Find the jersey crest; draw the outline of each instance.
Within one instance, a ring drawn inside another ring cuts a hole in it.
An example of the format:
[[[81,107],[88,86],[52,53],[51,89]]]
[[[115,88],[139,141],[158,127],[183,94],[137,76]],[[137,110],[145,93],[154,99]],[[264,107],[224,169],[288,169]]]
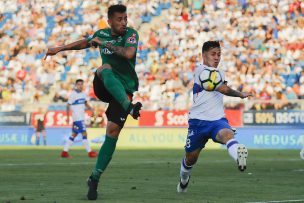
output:
[[[132,44],[136,44],[137,42],[136,38],[136,34],[134,33],[133,32],[132,36],[130,36],[127,40],[128,43]]]

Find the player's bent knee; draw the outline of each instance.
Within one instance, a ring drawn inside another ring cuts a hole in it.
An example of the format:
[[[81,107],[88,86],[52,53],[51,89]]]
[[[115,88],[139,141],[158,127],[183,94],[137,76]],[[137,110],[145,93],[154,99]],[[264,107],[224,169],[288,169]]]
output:
[[[219,141],[224,144],[226,144],[230,139],[234,138],[234,132],[230,129],[222,129],[217,135],[216,137],[218,141]]]
[[[106,133],[106,134],[112,137],[118,138],[119,135],[122,128],[118,125],[117,124],[110,121],[110,123],[109,121],[107,126]]]
[[[104,64],[98,68],[96,72],[98,74],[96,75],[100,77],[100,79],[102,79],[101,76],[101,72],[106,69],[112,69],[111,65],[109,64]]]
[[[97,71],[101,71],[105,69],[112,69],[111,65],[109,64],[104,64],[98,68]]]

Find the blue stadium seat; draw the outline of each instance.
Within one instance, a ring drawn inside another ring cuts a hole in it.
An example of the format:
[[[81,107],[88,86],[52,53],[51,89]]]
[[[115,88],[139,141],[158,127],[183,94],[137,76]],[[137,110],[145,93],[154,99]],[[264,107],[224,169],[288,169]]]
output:
[[[38,59],[42,59],[44,57],[44,53],[39,53],[41,54],[36,54],[35,57],[36,61]]]
[[[150,15],[144,15],[140,17],[142,18],[141,19],[142,23],[147,23],[151,22],[152,18],[152,16]]]
[[[69,72],[71,70],[71,66],[65,66],[64,68],[65,72]]]
[[[155,12],[151,14],[154,16],[160,16],[161,14],[162,8],[159,6],[158,6],[155,11]]]
[[[167,49],[163,48],[158,47],[157,50],[157,51],[161,57],[166,51],[166,50]]]
[[[64,104],[52,104],[48,106],[48,110],[51,111],[65,111],[66,109],[66,105]]]
[[[292,73],[290,74],[288,74],[287,77],[285,76],[286,77],[285,84],[290,87],[292,87],[294,83],[295,83],[297,78],[296,75],[297,74]]]
[[[64,72],[60,74],[60,79],[61,81],[65,81],[67,77],[67,73],[65,72]]]
[[[45,33],[45,37],[44,41],[47,42],[49,37],[50,37],[50,36],[55,25],[55,22],[54,18],[56,17],[52,16],[46,16],[47,26],[46,24]]]
[[[7,21],[11,19],[12,19],[12,15],[14,14],[8,12],[7,13],[3,13],[4,18],[0,23],[0,28],[2,28]]]
[[[167,3],[161,3],[158,5],[162,8],[160,9],[169,9],[171,7],[171,3],[169,2]]]

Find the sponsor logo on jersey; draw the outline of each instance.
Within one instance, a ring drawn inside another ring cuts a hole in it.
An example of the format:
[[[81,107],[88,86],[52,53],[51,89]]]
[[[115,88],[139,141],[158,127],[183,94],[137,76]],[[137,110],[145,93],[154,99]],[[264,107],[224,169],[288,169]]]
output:
[[[109,34],[103,31],[100,31],[100,35],[101,34],[108,37],[111,36]]]
[[[102,51],[103,54],[110,55],[114,53],[107,48],[103,48]]]
[[[134,32],[131,37],[130,35],[129,39],[128,37],[127,39],[127,43],[134,44],[138,43],[137,42],[136,38],[136,34]]]

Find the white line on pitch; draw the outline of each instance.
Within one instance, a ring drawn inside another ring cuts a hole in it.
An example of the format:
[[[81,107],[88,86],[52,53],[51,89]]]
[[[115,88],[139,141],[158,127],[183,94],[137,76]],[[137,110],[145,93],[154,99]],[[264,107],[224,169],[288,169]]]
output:
[[[95,163],[93,162],[74,162],[76,163],[70,162],[71,163],[65,162],[55,162],[51,163],[53,162],[45,163],[41,162],[39,163],[15,163],[17,164],[13,163],[8,163],[0,164],[0,168],[2,166],[9,166],[7,167],[12,166],[37,166],[54,165],[86,165]]]
[[[90,162],[68,162],[68,159],[65,163],[63,159],[62,161],[64,162],[43,162],[29,163],[30,162],[24,163],[0,163],[0,167],[20,166],[36,166],[55,165],[87,165],[96,163],[94,161]],[[168,163],[168,162],[173,164],[178,163],[179,163],[179,160],[173,160],[175,161],[169,160],[158,161],[148,160],[142,160],[138,159],[140,160],[132,161],[131,161],[126,164],[153,164]],[[299,159],[250,159],[251,162],[256,161],[260,161],[275,162],[280,161],[278,162],[284,161],[288,161],[292,162],[295,161],[299,161]],[[204,161],[204,163],[229,163],[232,161],[227,159],[228,160],[216,160]],[[122,163],[111,162],[111,165],[121,164]]]
[[[294,202],[304,202],[304,199],[300,199],[302,200],[281,200],[267,201],[253,202],[244,202],[247,203],[279,203]]]

